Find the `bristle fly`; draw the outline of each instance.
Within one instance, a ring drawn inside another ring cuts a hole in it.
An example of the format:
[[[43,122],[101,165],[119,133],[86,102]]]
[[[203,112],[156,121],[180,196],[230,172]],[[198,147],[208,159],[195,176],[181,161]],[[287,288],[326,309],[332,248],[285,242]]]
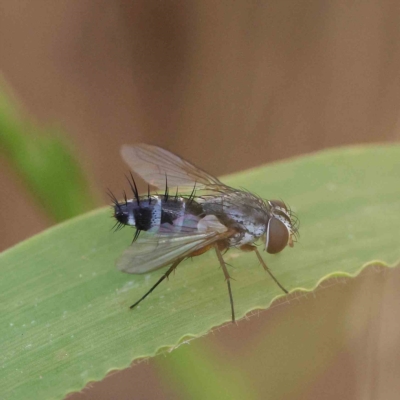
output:
[[[231,284],[233,280],[227,268],[233,267],[224,260],[224,254],[231,248],[254,252],[260,264],[286,295],[288,291],[279,282],[262,258],[256,241],[263,240],[262,248],[270,254],[277,254],[287,247],[293,247],[299,237],[299,221],[295,212],[281,199],[266,200],[244,188],[237,189],[229,186],[183,159],[159,147],[142,144],[131,146],[124,146],[121,150],[121,154],[131,169],[148,184],[147,192],[140,196],[132,172],[125,174],[129,187],[127,193],[123,192],[123,198],[120,202],[108,188],[108,194],[114,206],[113,213],[116,222],[112,229],[117,232],[125,226],[132,228],[130,239],[133,244],[117,262],[118,269],[127,273],[138,274],[148,273],[168,265],[171,266],[146,293],[129,308],[133,308],[154,291],[156,287],[170,275],[183,260],[203,254],[209,250],[214,249],[227,284],[231,310],[232,322],[236,322]],[[133,194],[133,199],[128,199],[130,189]],[[152,193],[150,186],[159,190]]]

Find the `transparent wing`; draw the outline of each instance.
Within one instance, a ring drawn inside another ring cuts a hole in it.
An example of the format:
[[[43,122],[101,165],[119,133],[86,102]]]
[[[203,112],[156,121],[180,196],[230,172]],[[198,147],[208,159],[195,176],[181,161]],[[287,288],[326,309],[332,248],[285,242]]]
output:
[[[139,274],[149,272],[170,264],[177,259],[187,257],[193,252],[209,245],[217,241],[226,237],[227,233],[211,232],[203,232],[205,233],[187,234],[183,235],[179,234],[171,235],[172,234],[148,236],[140,238],[129,247],[122,255],[117,262],[118,269],[128,273]]]
[[[122,158],[129,166],[135,172],[151,185],[161,189],[165,187],[167,177],[169,187],[175,187],[191,189],[196,185],[197,189],[225,187],[218,179],[210,175],[186,161],[164,149],[154,146],[142,144],[132,146],[126,145],[122,146],[121,151]]]

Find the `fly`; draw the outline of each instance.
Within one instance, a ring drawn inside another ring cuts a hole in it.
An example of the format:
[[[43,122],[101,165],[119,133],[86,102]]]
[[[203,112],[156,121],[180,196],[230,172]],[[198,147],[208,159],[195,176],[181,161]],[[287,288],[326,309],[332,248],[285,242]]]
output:
[[[262,239],[265,245],[265,250],[271,254],[279,253],[288,245],[292,248],[298,234],[298,219],[288,206],[281,200],[265,200],[247,191],[232,188],[181,158],[159,147],[143,144],[132,146],[123,146],[121,150],[122,157],[129,167],[150,185],[165,190],[163,194],[149,194],[140,196],[132,175],[128,179],[134,198],[129,201],[124,194],[124,200],[120,202],[110,193],[114,206],[114,216],[116,220],[116,230],[128,225],[137,229],[131,246],[124,252],[117,262],[117,268],[127,273],[138,274],[147,273],[168,265],[171,266],[151,288],[129,308],[134,308],[143,300],[187,258],[203,254],[209,250],[214,249],[227,283],[231,309],[232,322],[236,321],[229,273],[222,253],[231,248],[236,248],[246,251],[254,251],[264,269],[284,292],[289,293],[278,281],[268,268],[255,244],[258,239]],[[170,188],[175,188],[175,192],[170,192]],[[178,194],[186,192],[191,194],[187,195]]]

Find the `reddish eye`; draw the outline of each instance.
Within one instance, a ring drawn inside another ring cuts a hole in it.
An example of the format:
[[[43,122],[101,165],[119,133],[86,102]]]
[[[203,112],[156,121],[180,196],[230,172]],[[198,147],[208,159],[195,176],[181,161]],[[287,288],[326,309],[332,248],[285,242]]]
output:
[[[283,222],[276,218],[271,217],[269,221],[267,226],[266,241],[266,251],[271,254],[275,254],[278,253],[284,249],[288,243],[289,239],[289,233],[288,229]]]

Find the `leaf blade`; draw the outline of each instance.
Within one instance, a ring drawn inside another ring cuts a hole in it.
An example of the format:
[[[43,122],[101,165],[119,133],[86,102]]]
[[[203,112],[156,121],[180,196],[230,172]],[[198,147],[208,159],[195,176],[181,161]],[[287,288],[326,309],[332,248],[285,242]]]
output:
[[[38,397],[62,397],[70,391],[81,389],[88,381],[101,379],[109,370],[127,367],[133,360],[154,355],[162,348],[175,346],[183,337],[203,335],[211,328],[229,320],[229,304],[225,283],[214,256],[211,252],[184,263],[170,281],[147,299],[137,310],[129,311],[128,306],[146,291],[162,272],[141,276],[120,274],[114,267],[115,260],[130,243],[133,232],[127,229],[116,234],[110,232],[110,211],[103,208],[68,221],[16,246],[0,255],[1,282],[0,286],[0,365],[3,373],[0,382],[0,390],[11,398],[19,398],[34,393]],[[399,259],[399,238],[395,216],[400,214],[400,199],[398,186],[400,146],[372,146],[331,150],[237,174],[222,181],[233,186],[243,186],[266,198],[283,198],[300,215],[300,243],[276,256],[264,257],[274,273],[284,286],[291,290],[298,288],[313,289],[323,277],[334,274],[357,274],[368,261],[377,259],[392,265]],[[234,278],[233,291],[237,317],[257,308],[265,308],[281,293],[258,264],[255,255],[233,251],[226,254],[227,261],[237,267],[231,272]]]

